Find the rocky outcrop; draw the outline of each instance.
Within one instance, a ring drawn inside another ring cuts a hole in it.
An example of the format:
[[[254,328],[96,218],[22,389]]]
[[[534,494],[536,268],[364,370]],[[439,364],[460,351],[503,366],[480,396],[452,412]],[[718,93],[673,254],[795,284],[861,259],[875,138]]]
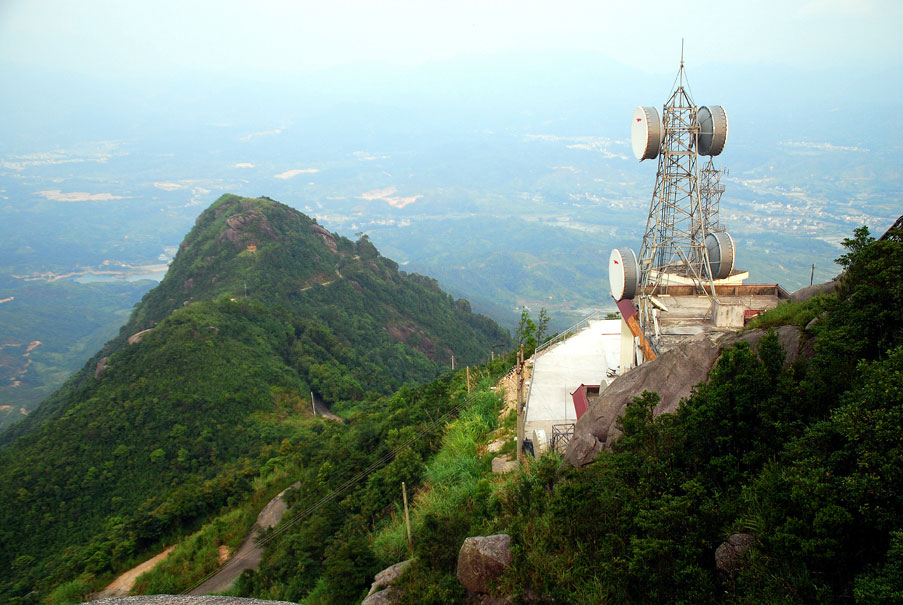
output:
[[[256,224],[256,229],[265,234],[274,240],[279,240],[278,236],[272,228],[267,217],[261,212],[257,210],[250,210],[241,214],[237,214],[229,217],[226,220],[227,227],[217,241],[230,241],[240,249],[245,247],[243,240],[247,238],[245,231],[252,225]]]
[[[389,567],[376,574],[373,582],[367,596],[362,603],[362,605],[375,605],[385,603],[394,603],[401,593],[396,589],[391,587],[403,574],[410,565],[412,560],[405,560]]]
[[[742,558],[745,553],[751,549],[755,542],[755,538],[752,534],[744,533],[737,533],[730,536],[727,541],[723,543],[716,549],[715,556],[716,567],[729,578],[733,578],[742,567]]]
[[[140,331],[128,337],[127,344],[131,345],[140,343],[144,336],[151,332],[154,328],[150,328],[145,330]]]
[[[95,380],[100,380],[101,376],[108,366],[109,357],[102,357],[96,365],[94,376]]]
[[[408,320],[403,322],[389,322],[385,328],[389,336],[394,340],[412,347],[425,355],[432,360],[438,359],[437,347],[437,343],[426,334],[421,327],[417,325],[412,321]]]
[[[361,603],[361,605],[393,605],[401,602],[401,597],[403,593],[399,590],[393,587],[390,587],[367,596]]]
[[[311,225],[311,230],[320,236],[325,244],[333,253],[337,253],[337,245],[334,236],[328,230],[317,224]]]
[[[829,294],[835,292],[839,283],[833,280],[828,282],[817,284],[802,288],[792,293],[790,297],[791,302],[802,302],[814,296],[824,294]]]
[[[502,457],[494,457],[491,464],[492,472],[495,474],[505,474],[515,470],[518,466],[517,462],[513,460],[509,460],[508,457]]]
[[[765,334],[765,330],[753,330],[748,332],[728,333],[704,333],[689,338],[652,361],[646,363],[617,378],[601,393],[596,402],[577,422],[565,458],[566,463],[579,467],[586,465],[604,448],[620,435],[615,422],[624,412],[626,406],[645,391],[658,393],[660,401],[654,411],[655,415],[675,412],[681,400],[689,396],[694,386],[706,380],[709,372],[725,348],[740,342],[748,342],[755,347]],[[777,331],[780,343],[786,354],[785,365],[798,360],[801,347],[801,333],[795,326],[781,326]]]
[[[488,536],[470,537],[465,540],[459,553],[457,568],[457,577],[460,583],[471,593],[487,593],[491,583],[499,578],[502,573],[512,564],[511,539],[506,533]]]

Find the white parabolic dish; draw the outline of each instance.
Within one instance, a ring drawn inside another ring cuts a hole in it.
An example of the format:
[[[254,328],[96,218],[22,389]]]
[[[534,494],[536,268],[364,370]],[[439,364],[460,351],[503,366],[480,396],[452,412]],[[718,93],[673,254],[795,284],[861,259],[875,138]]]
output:
[[[636,294],[639,282],[638,264],[636,255],[630,247],[612,250],[609,261],[609,276],[611,292],[616,301],[624,299],[632,299]]]
[[[723,107],[718,105],[700,107],[697,112],[697,121],[699,130],[698,139],[698,154],[705,156],[717,156],[724,150],[728,136],[729,126],[727,114]]]
[[[634,110],[631,122],[631,142],[634,155],[638,160],[653,159],[657,157],[664,137],[664,129],[658,111],[653,107],[639,106]]]
[[[713,279],[724,279],[729,277],[735,265],[735,261],[736,251],[733,239],[727,232],[713,232],[707,234],[705,241],[710,262],[711,271]]]

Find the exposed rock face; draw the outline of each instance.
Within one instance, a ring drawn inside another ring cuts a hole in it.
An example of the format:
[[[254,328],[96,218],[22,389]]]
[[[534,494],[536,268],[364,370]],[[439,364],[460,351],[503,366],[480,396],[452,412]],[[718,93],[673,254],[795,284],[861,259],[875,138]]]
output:
[[[747,533],[738,533],[730,536],[727,541],[721,544],[717,549],[715,553],[715,557],[716,567],[722,572],[731,578],[735,576],[742,566],[742,556],[755,544],[755,537]]]
[[[107,363],[110,357],[103,357],[97,363],[94,375],[95,380],[100,380],[100,378],[107,367]]]
[[[130,345],[136,344],[140,343],[144,336],[152,331],[153,327],[145,330],[140,331],[128,337],[127,342]]]
[[[323,240],[325,244],[333,253],[337,253],[337,245],[334,236],[328,230],[317,224],[311,225],[311,230],[320,235]]]
[[[227,240],[233,243],[239,249],[244,247],[243,240],[246,234],[244,232],[247,227],[255,222],[258,229],[275,240],[280,239],[271,226],[268,219],[264,214],[257,210],[250,210],[243,213],[231,216],[226,219],[227,228],[220,236],[218,241],[222,242]]]
[[[831,281],[802,288],[792,293],[790,298],[791,302],[802,302],[814,296],[824,294],[829,294],[835,292],[838,285],[838,281]]]
[[[498,578],[512,562],[511,543],[510,536],[503,534],[481,537],[470,537],[465,540],[460,550],[457,566],[457,578],[468,591],[475,593],[484,593],[488,591],[490,583]]]
[[[516,469],[518,465],[516,461],[510,460],[506,457],[494,457],[492,461],[492,472],[496,474],[505,474]]]
[[[693,336],[655,359],[640,366],[617,378],[602,392],[594,405],[578,420],[565,457],[565,462],[577,467],[585,466],[605,447],[620,435],[615,423],[630,402],[644,391],[659,393],[660,402],[654,411],[655,415],[675,412],[681,400],[689,396],[694,386],[705,380],[724,348],[739,342],[749,342],[754,348],[765,334],[764,329],[747,332],[723,334],[711,333]],[[783,326],[777,329],[779,341],[786,354],[785,366],[799,359],[801,332],[794,326]]]
[[[437,349],[437,344],[431,339],[413,322],[408,320],[404,322],[391,322],[386,326],[386,330],[392,339],[410,346],[427,356],[429,359],[434,360],[438,358]]]
[[[393,605],[401,602],[402,592],[393,587],[390,587],[367,596],[361,603],[361,605]]]
[[[401,576],[410,565],[411,560],[405,560],[389,567],[378,573],[374,577],[374,581],[367,596],[369,597],[386,588],[394,584],[397,579]],[[364,602],[369,602],[365,600]]]

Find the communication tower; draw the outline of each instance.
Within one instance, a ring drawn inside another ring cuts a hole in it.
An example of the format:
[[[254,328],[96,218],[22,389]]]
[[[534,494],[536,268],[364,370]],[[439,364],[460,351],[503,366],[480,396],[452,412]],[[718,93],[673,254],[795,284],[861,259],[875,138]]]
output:
[[[727,112],[719,105],[697,106],[692,98],[686,76],[682,52],[680,66],[671,95],[662,108],[662,113],[652,106],[637,106],[631,121],[631,141],[634,154],[639,161],[658,159],[656,179],[639,255],[629,248],[620,248],[613,251],[608,263],[612,294],[616,300],[637,299],[640,330],[649,335],[653,319],[651,300],[661,287],[672,285],[691,285],[697,294],[706,296],[715,301],[714,281],[730,276],[734,264],[735,252],[733,240],[722,227],[718,215],[723,186],[720,181],[723,172],[716,169],[710,158],[723,152],[728,136]],[[700,171],[699,156],[710,156]]]
[[[720,201],[726,187],[721,183],[721,177],[730,174],[726,168],[719,169],[715,168],[712,158],[710,157],[705,166],[699,172],[699,189],[706,233],[726,231],[720,220]]]

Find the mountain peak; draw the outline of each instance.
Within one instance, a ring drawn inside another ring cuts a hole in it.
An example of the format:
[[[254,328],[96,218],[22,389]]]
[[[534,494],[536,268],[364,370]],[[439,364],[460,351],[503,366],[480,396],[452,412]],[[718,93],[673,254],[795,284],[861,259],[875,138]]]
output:
[[[347,411],[373,405],[406,383],[421,383],[436,377],[454,356],[461,365],[481,362],[496,343],[508,341],[508,334],[487,318],[471,313],[467,304],[443,293],[433,279],[399,272],[397,264],[381,255],[365,237],[356,243],[330,232],[302,213],[267,198],[248,199],[226,194],[202,213],[186,238],[162,282],[145,296],[119,334],[78,373],[15,430],[22,436],[0,451],[0,502],[29,502],[25,505],[0,507],[0,528],[4,528],[4,543],[17,546],[0,553],[0,562],[8,569],[20,555],[42,560],[42,570],[53,570],[74,561],[73,573],[102,573],[132,552],[119,553],[116,543],[142,549],[193,524],[249,490],[249,479],[273,453],[273,444],[302,435],[311,400]],[[11,590],[24,594],[47,578],[36,576],[0,584],[0,596]]]

